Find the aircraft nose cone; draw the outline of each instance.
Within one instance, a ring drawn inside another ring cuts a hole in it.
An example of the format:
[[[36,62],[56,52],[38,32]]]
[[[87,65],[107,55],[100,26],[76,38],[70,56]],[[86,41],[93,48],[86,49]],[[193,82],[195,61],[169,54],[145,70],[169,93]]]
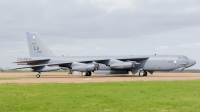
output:
[[[196,61],[194,60],[189,59],[189,63],[188,64],[185,68],[188,68],[196,64]]]
[[[190,66],[192,66],[196,64],[196,61],[194,60],[190,60]]]
[[[192,66],[196,64],[196,61],[194,60],[189,60],[189,66],[188,64],[187,68]]]

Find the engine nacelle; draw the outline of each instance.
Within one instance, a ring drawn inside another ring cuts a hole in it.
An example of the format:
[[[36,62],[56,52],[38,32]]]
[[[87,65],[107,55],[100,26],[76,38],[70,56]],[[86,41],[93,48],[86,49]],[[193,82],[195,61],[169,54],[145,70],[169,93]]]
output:
[[[35,69],[32,71],[37,72],[44,72],[55,71],[61,69],[61,68],[57,66],[51,67],[46,66],[41,68]]]
[[[121,62],[119,63],[115,63],[110,65],[110,68],[117,69],[128,69],[136,67],[135,66],[135,62]]]
[[[72,70],[77,71],[84,72],[89,71],[93,71],[98,70],[99,66],[98,64],[83,64],[81,65],[74,66],[73,65]]]

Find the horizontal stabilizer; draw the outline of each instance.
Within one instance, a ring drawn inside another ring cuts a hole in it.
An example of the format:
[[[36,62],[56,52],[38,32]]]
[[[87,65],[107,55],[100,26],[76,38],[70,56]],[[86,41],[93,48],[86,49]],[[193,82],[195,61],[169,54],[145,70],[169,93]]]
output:
[[[15,63],[35,63],[43,61],[49,61],[51,59],[38,59],[36,60],[24,60],[16,62],[12,62]]]
[[[42,67],[47,65],[45,64],[41,64],[43,65],[29,65],[21,67],[15,68],[10,69],[10,70],[19,69],[31,68]]]

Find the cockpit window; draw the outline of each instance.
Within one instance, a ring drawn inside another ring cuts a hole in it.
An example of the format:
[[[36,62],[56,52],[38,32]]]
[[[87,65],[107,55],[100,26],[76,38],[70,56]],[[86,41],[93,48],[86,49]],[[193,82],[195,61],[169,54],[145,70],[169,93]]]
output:
[[[182,59],[189,59],[185,56],[180,56],[177,58]]]

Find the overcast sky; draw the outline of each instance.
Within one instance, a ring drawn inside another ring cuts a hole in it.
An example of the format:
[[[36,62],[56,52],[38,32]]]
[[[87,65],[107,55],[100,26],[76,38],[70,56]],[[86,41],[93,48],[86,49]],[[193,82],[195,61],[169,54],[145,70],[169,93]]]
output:
[[[0,0],[0,67],[9,68],[14,66],[11,62],[16,61],[18,57],[28,57],[29,55],[25,32],[30,31],[38,33],[43,40],[57,56],[65,55],[76,56],[82,56],[121,55],[149,55],[158,54],[167,55],[176,54],[185,55],[190,58],[196,60],[197,64],[192,68],[200,69],[200,0]]]

